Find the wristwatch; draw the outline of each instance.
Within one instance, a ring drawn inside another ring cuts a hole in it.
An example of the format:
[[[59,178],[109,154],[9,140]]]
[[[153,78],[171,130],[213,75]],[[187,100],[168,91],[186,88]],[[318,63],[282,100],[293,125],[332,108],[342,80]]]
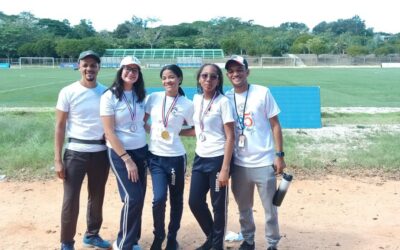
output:
[[[282,151],[278,151],[280,152],[276,152],[275,155],[278,157],[284,157],[285,155],[286,154]]]

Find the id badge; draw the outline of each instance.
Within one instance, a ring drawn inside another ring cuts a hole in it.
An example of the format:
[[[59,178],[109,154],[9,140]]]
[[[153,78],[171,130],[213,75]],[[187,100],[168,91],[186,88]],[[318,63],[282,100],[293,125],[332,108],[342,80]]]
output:
[[[238,147],[243,149],[245,146],[245,142],[246,138],[245,135],[241,134],[240,136],[239,134],[238,141]]]

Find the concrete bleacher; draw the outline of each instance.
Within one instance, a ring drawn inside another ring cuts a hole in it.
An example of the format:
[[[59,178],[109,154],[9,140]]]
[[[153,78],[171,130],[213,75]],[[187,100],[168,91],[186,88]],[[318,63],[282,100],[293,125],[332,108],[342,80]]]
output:
[[[106,49],[102,57],[123,57],[131,55],[136,57],[139,59],[175,59],[179,57],[198,57],[208,59],[224,58],[224,54],[222,49]]]

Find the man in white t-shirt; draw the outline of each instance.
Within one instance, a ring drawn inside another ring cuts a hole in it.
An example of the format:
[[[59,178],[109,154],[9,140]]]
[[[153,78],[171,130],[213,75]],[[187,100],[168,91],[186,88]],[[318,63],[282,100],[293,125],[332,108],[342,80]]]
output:
[[[227,71],[227,76],[232,83],[233,89],[225,94],[231,101],[235,110],[235,118],[236,122],[235,137],[234,163],[231,169],[232,177],[232,190],[239,209],[241,230],[244,240],[239,248],[240,250],[255,249],[254,237],[255,235],[255,227],[253,213],[254,188],[256,185],[264,208],[265,216],[265,237],[269,246],[267,250],[276,250],[280,238],[278,220],[277,209],[272,203],[273,196],[276,190],[276,174],[280,174],[286,166],[284,159],[282,132],[278,117],[280,110],[275,101],[268,88],[259,85],[249,84],[247,79],[249,75],[248,62],[243,57],[234,55],[224,64]]]
[[[102,209],[106,184],[109,172],[109,164],[104,137],[104,132],[100,117],[100,97],[107,88],[96,81],[100,67],[100,58],[94,51],[84,51],[79,55],[78,63],[81,79],[63,88],[59,94],[56,109],[55,142],[55,170],[58,177],[63,180],[64,193],[61,220],[61,250],[74,250],[75,237],[79,210],[80,189],[84,178],[87,174],[88,182],[87,228],[83,239],[83,245],[89,247],[95,247],[99,249],[109,249],[112,245],[100,237],[99,232],[102,222]],[[67,137],[64,156],[62,154],[65,137]]]

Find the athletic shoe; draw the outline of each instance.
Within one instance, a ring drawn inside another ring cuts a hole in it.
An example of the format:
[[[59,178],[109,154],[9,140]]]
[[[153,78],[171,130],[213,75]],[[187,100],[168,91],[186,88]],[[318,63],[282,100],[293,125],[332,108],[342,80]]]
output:
[[[98,235],[86,236],[86,234],[83,238],[83,246],[86,247],[94,247],[100,249],[109,249],[111,248],[111,244],[108,241],[104,240]]]
[[[74,246],[74,242],[69,242],[67,243],[62,243],[61,246],[61,250],[75,250]]]
[[[179,245],[177,241],[174,239],[170,239],[172,240],[168,240],[167,243],[165,250],[177,250],[179,249]]]
[[[272,246],[271,246],[266,249],[268,250],[278,250],[276,247]]]
[[[248,243],[244,240],[241,245],[240,244],[239,250],[254,250],[255,248],[255,243],[251,244]]]
[[[150,250],[162,250],[162,247],[163,239],[158,238],[154,238],[153,242],[150,248]]]
[[[142,249],[139,244],[135,244],[132,249],[133,250],[142,250]]]
[[[117,241],[114,241],[112,247],[113,250],[120,250],[117,244]]]
[[[212,241],[209,236],[207,239],[200,247],[196,248],[196,250],[208,250],[212,249]]]

